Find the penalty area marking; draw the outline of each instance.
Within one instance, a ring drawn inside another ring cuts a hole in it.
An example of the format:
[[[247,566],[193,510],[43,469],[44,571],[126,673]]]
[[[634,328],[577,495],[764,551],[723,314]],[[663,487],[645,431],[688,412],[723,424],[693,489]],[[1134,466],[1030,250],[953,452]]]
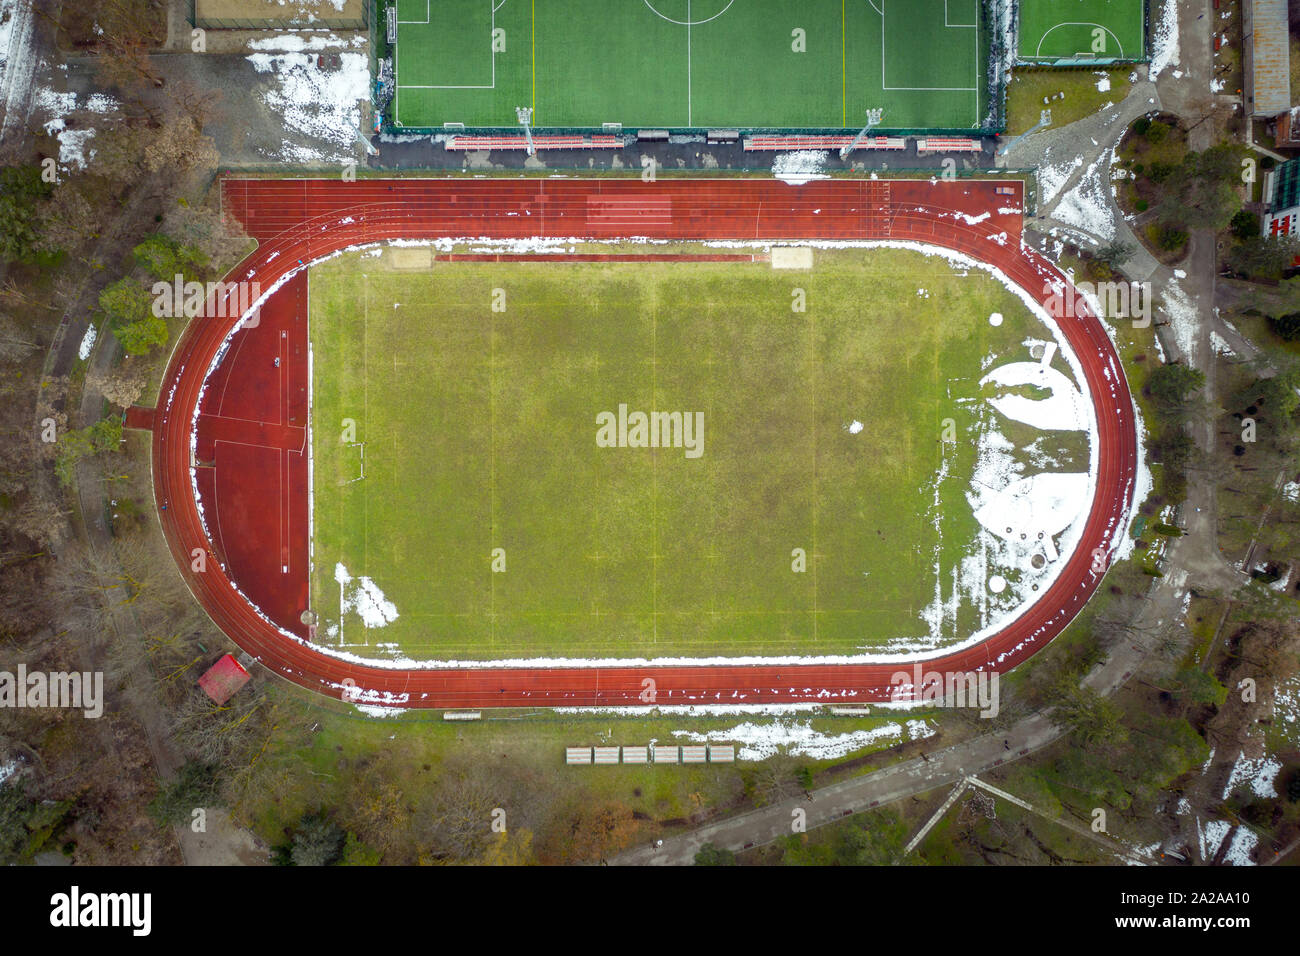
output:
[[[491,61],[491,82],[487,85],[426,85],[404,84],[398,83],[396,89],[396,95],[400,95],[400,90],[404,88],[409,89],[495,89],[495,50],[492,39],[495,34],[495,13],[506,1],[502,0],[490,9],[491,27],[489,37],[489,46]],[[430,21],[426,19],[426,21],[399,21],[399,23],[421,24],[428,25]],[[486,0],[490,5],[493,0]]]
[[[880,7],[870,4],[881,16],[881,51],[882,71],[881,75],[883,91],[918,91],[972,92],[976,94],[976,111],[978,114],[978,100],[979,90],[978,86],[966,87],[892,87],[887,84],[886,75],[886,59],[887,53],[885,16],[884,12],[885,0],[880,0]],[[945,0],[945,27],[952,28],[973,28],[975,41],[975,63],[979,63],[979,32],[976,25],[955,24],[951,25],[947,23],[947,0]]]
[[[1060,27],[1069,26],[1078,26],[1098,28],[1103,30],[1112,37],[1119,48],[1118,58],[1124,58],[1123,47],[1117,36],[1108,28],[1101,24],[1093,22],[1062,22],[1056,24],[1043,33],[1036,48],[1035,58],[1042,57],[1041,48],[1049,34]]]
[[[430,4],[431,0],[426,0],[426,17],[424,21],[414,20],[398,20],[397,24],[417,24],[426,25],[431,22]]]

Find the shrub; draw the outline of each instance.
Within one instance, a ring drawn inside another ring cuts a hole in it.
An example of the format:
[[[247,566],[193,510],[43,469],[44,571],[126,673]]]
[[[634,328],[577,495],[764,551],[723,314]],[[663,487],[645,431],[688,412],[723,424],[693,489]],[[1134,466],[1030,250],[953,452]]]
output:
[[[1300,340],[1300,312],[1293,312],[1278,316],[1268,316],[1268,322],[1270,327],[1275,334],[1284,339],[1290,341]]]
[[[147,238],[133,249],[133,255],[137,263],[144,268],[156,279],[169,282],[178,274],[183,274],[204,265],[204,256],[199,250],[193,247],[181,245],[173,239],[162,234],[155,234]]]
[[[1152,163],[1148,172],[1148,177],[1157,184],[1166,182],[1178,169],[1178,165],[1170,163],[1156,161]]]
[[[194,809],[219,805],[217,769],[215,765],[189,759],[180,769],[176,781],[162,788],[149,805],[149,813],[162,824],[182,824],[190,822]]]
[[[1243,208],[1233,215],[1230,224],[1233,235],[1239,239],[1245,240],[1258,237],[1260,233],[1260,219],[1255,213]]]
[[[1161,224],[1155,227],[1154,240],[1159,249],[1172,252],[1181,249],[1189,241],[1187,232],[1169,224]]]
[[[705,843],[695,855],[694,861],[696,866],[731,866],[736,865],[735,853],[727,849],[718,847],[711,843]]]
[[[339,826],[321,816],[313,814],[302,818],[295,834],[290,855],[293,864],[299,866],[322,866],[329,865],[338,859],[344,846],[345,833]]]

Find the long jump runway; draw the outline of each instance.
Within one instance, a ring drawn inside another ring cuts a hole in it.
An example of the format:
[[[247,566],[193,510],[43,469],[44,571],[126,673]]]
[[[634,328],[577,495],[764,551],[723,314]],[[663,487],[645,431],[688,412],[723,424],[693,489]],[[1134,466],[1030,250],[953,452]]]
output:
[[[1083,367],[1098,426],[1098,481],[1080,543],[1053,584],[1026,613],[977,646],[921,659],[927,672],[1008,671],[1057,636],[1094,593],[1124,532],[1135,484],[1138,454],[1133,405],[1120,362],[1106,330],[1050,262],[1021,245],[1020,183],[828,180],[793,186],[774,180],[661,180],[657,182],[581,180],[224,180],[225,212],[241,221],[260,246],[225,279],[276,290],[262,305],[256,327],[233,332],[239,318],[195,318],[173,351],[153,417],[153,483],[165,536],[188,586],[221,630],[273,672],[303,687],[354,702],[397,707],[472,708],[499,706],[639,706],[787,703],[869,703],[891,699],[891,676],[912,666],[912,660],[875,664],[681,665],[503,667],[488,662],[468,667],[434,667],[360,660],[314,644],[300,614],[307,604],[309,547],[305,428],[307,388],[305,270],[312,261],[350,247],[396,239],[519,238],[734,240],[892,239],[928,243],[990,263],[1046,305],[1052,283],[1075,299],[1074,314],[1057,322]]]

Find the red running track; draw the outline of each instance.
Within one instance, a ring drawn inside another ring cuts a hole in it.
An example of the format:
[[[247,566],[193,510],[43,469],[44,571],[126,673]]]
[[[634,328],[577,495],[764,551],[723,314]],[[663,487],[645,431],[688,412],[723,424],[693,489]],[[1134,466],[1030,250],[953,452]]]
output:
[[[259,282],[262,291],[289,277],[262,307],[262,317],[285,333],[285,361],[293,361],[291,333],[306,311],[300,303],[302,266],[350,246],[389,240],[452,237],[613,239],[623,237],[687,240],[895,239],[941,246],[992,264],[1051,310],[1050,283],[1067,290],[1075,305],[1057,322],[1082,365],[1099,427],[1098,481],[1081,540],[1056,580],[1029,611],[977,646],[924,659],[926,672],[1006,671],[1058,636],[1097,588],[1124,528],[1134,489],[1138,451],[1132,400],[1117,356],[1105,329],[1050,262],[1021,245],[1020,183],[828,180],[792,186],[773,180],[429,180],[359,181],[226,179],[222,184],[225,206],[261,244],[225,281]],[[229,337],[236,319],[200,318],[191,322],[172,355],[154,417],[154,480],[165,536],[194,595],[224,632],[273,671],[303,687],[362,703],[419,707],[679,705],[716,703],[869,702],[890,699],[891,676],[914,662],[836,665],[822,664],[555,667],[398,668],[348,659],[309,643],[297,615],[306,602],[307,568],[280,569],[305,539],[294,525],[293,510],[307,504],[291,468],[302,410],[281,387],[275,413],[254,415],[262,474],[271,455],[281,456],[285,478],[262,498],[282,493],[270,522],[256,516],[255,495],[239,496],[249,518],[237,539],[263,556],[249,571],[233,560],[209,561],[204,571],[194,571],[194,554],[231,555],[231,528],[208,539],[191,484],[191,448],[203,469],[205,453],[246,439],[248,428],[223,421],[223,404],[201,393],[240,374],[236,364],[222,371],[242,332]],[[267,362],[256,361],[249,394],[263,393]],[[653,700],[645,700],[646,679],[653,681]]]

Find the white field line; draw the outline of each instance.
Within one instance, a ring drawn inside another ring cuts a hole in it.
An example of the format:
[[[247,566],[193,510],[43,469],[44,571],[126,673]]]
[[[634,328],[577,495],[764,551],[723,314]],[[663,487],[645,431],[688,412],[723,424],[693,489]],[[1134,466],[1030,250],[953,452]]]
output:
[[[1043,33],[1036,48],[1035,58],[1041,57],[1041,48],[1047,36],[1055,30],[1063,26],[1081,26],[1098,28],[1103,30],[1111,36],[1119,48],[1118,58],[1123,58],[1123,48],[1117,36],[1108,28],[1101,24],[1093,22],[1061,22],[1054,25]]]
[[[490,669],[545,666],[571,668],[593,668],[615,666],[689,666],[765,664],[842,664],[896,662],[919,662],[948,655],[979,644],[1039,603],[1056,579],[1056,574],[1040,582],[1041,590],[957,643],[940,648],[898,653],[877,651],[857,654],[765,657],[757,655],[697,658],[675,657],[651,658],[544,658],[416,660],[406,656],[387,658],[364,657],[325,645],[312,645],[277,624],[249,600],[256,613],[287,639],[312,647],[336,659],[391,669]],[[985,271],[1019,297],[1056,340],[1078,383],[1091,403],[1105,399],[1090,394],[1077,358],[1065,343],[1063,335],[1039,302],[992,265],[948,249],[908,240],[819,240],[807,242],[815,248],[906,248],[965,267]],[[387,245],[436,247],[476,241],[511,249],[510,240],[466,239],[407,240],[363,243],[332,252],[300,268],[353,252]],[[1088,501],[1095,496],[1099,449],[1095,418],[1091,425]],[[723,248],[770,248],[776,241],[719,240],[704,244]],[[1111,530],[1110,548],[1121,542],[1140,501],[1135,495],[1129,515]],[[1061,554],[1072,553],[1078,545],[1085,514],[1065,532],[1066,544]],[[298,271],[294,270],[282,278],[253,305],[258,305]],[[575,237],[554,242],[570,244],[589,241]],[[649,239],[633,237],[622,242],[657,242]],[[1058,575],[1068,561],[1053,562]],[[197,501],[197,489],[192,468],[191,481]],[[235,584],[235,591],[248,599]]]
[[[495,89],[495,51],[492,45],[492,37],[495,33],[495,13],[500,4],[491,10],[491,29],[489,43],[491,62],[491,85],[426,85],[404,84],[398,83],[395,95],[400,94],[401,88],[412,89]],[[404,23],[420,24],[422,21],[398,21]],[[485,1],[491,4],[491,0]],[[428,20],[422,22],[428,24]]]

